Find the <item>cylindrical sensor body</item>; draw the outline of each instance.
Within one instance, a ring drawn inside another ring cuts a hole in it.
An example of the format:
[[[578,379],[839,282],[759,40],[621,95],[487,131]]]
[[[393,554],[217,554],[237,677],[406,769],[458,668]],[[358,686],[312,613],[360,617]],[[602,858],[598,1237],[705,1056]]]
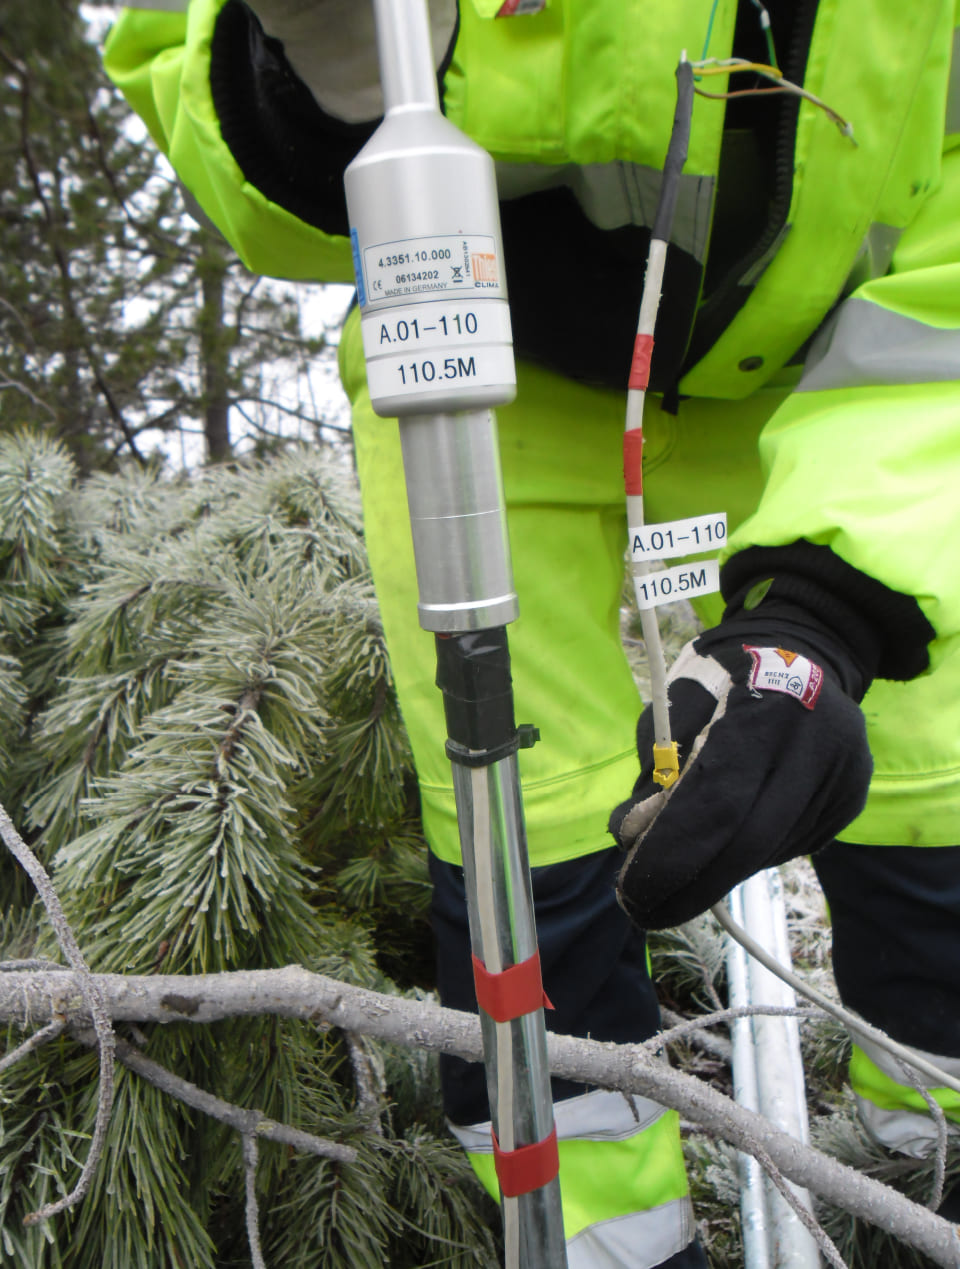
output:
[[[373,408],[382,417],[481,409],[507,403],[515,397],[516,384],[493,161],[490,156],[433,108],[417,105],[390,110],[381,126],[345,171],[345,182],[368,380]]]
[[[422,628],[436,632],[461,632],[505,625],[518,617],[518,602],[513,583],[495,419],[489,409],[448,414],[421,414],[400,419],[400,432],[419,593],[418,615]]]

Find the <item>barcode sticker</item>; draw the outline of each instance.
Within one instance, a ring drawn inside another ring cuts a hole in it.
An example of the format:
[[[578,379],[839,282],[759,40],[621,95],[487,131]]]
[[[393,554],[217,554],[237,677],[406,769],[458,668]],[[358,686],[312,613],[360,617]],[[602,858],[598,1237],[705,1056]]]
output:
[[[393,241],[362,247],[363,274],[368,307],[383,301],[417,297],[432,298],[470,294],[484,298],[505,297],[504,282],[494,239],[488,235],[466,234],[462,235],[437,235]]]

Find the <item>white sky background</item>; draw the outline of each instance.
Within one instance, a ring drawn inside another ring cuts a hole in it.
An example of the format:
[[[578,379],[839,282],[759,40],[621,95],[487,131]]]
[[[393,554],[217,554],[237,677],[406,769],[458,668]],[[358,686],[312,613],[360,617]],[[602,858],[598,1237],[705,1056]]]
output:
[[[340,327],[354,291],[350,285],[277,282],[264,277],[258,285],[258,292],[273,290],[295,294],[303,335],[310,338],[325,334],[329,346],[306,368],[293,358],[271,362],[263,367],[263,395],[283,406],[304,410],[324,426],[326,436],[349,429],[349,406],[337,375],[335,351]],[[174,468],[192,468],[205,461],[203,432],[196,420],[185,420],[178,433],[144,432],[137,438],[145,454],[160,449]],[[278,409],[261,408],[255,422],[274,435],[315,442],[318,428]],[[93,41],[101,46],[117,6],[101,4],[80,5],[81,15],[87,20]],[[230,432],[236,454],[249,450],[259,435],[256,427],[250,425],[235,407],[230,411]],[[130,135],[147,144],[153,144],[140,120],[131,113]],[[172,181],[176,179],[172,169],[160,155]]]

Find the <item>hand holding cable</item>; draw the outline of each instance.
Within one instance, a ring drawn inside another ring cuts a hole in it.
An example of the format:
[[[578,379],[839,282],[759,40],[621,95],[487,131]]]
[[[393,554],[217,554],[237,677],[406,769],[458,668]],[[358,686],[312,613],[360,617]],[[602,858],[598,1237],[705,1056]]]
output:
[[[774,580],[757,606],[731,610],[720,625],[685,646],[668,677],[671,722],[680,757],[680,777],[666,790],[654,782],[652,758],[653,720],[649,707],[638,723],[638,747],[642,769],[631,796],[611,814],[610,829],[628,853],[619,878],[619,897],[626,911],[639,926],[658,929],[679,924],[706,910],[740,881],[760,870],[823,847],[864,808],[872,766],[860,704],[876,668],[877,646],[863,622],[837,620],[842,604],[834,598],[824,604],[830,619],[779,594]],[[793,589],[785,579],[780,590]],[[748,605],[758,588],[747,593]]]

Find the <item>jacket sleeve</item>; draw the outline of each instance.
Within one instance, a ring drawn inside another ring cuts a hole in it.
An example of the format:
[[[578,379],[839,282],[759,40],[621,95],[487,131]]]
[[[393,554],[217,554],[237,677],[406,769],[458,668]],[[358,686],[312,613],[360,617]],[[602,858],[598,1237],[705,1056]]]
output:
[[[353,273],[342,185],[342,169],[371,133],[375,125],[349,124],[326,115],[287,65],[280,45],[264,36],[253,15],[240,0],[192,0],[186,14],[139,8],[123,10],[107,38],[103,65],[174,167],[179,179],[253,272],[296,280],[353,282]],[[266,96],[272,105],[266,112],[258,107]]]
[[[756,511],[730,538],[724,588],[732,592],[765,572],[778,553],[799,542],[814,543],[895,595],[912,596],[936,635],[929,647],[933,667],[960,644],[960,568],[956,567],[960,531],[960,35],[955,32],[941,181],[901,236],[888,273],[861,286],[839,306],[813,346],[797,388],[772,417],[761,436],[761,456],[766,476],[765,491]],[[898,629],[895,620],[886,635],[894,643],[916,638],[921,625]]]

